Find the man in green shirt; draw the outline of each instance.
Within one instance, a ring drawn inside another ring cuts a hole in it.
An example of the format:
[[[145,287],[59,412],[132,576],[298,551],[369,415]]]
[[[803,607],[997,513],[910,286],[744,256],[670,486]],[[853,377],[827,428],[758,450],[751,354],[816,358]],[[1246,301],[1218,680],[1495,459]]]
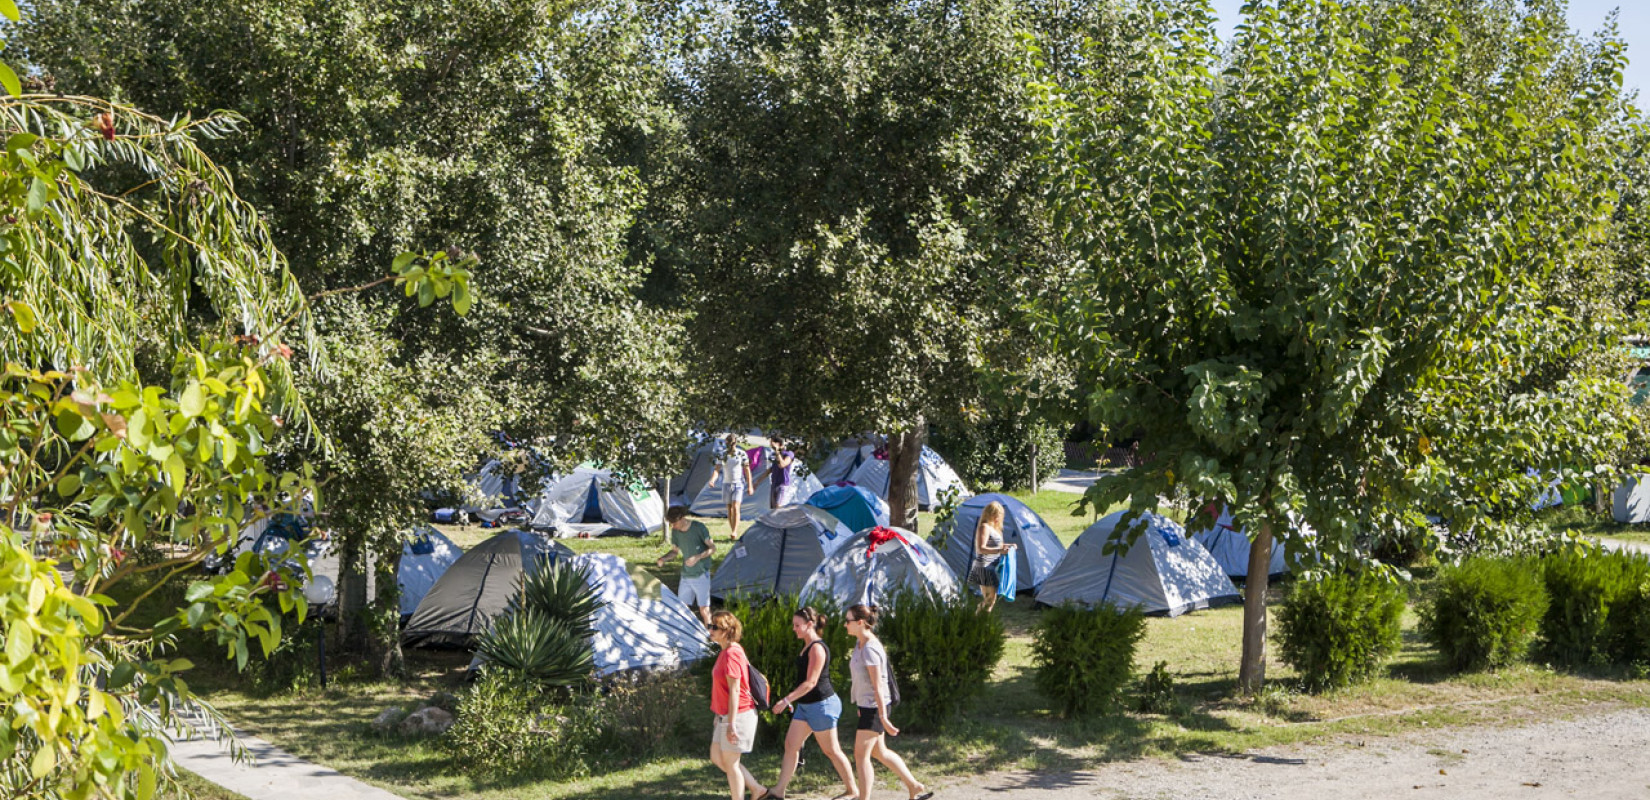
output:
[[[688,519],[688,508],[674,505],[665,513],[672,549],[655,561],[661,568],[666,561],[680,554],[683,558],[683,567],[677,593],[684,603],[695,608],[702,622],[708,627],[710,623],[711,560],[715,547],[711,534],[703,523]]]

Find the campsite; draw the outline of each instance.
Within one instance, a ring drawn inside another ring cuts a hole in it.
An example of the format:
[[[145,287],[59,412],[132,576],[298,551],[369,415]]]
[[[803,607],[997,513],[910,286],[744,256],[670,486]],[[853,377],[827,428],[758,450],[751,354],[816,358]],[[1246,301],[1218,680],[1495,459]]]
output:
[[[1210,798],[1640,796],[1650,781],[1650,494],[1650,128],[1641,106],[1650,78],[1650,8],[1601,0],[701,0],[236,0],[0,0],[0,742],[0,797],[24,800],[463,800],[581,798]]]

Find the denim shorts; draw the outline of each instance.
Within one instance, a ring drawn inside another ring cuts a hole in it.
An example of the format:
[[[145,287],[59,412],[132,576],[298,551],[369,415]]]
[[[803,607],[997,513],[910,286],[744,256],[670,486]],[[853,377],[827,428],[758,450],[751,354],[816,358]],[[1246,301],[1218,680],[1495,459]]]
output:
[[[833,730],[842,711],[842,705],[838,696],[833,694],[818,702],[794,705],[793,719],[806,722],[812,731],[819,732]]]

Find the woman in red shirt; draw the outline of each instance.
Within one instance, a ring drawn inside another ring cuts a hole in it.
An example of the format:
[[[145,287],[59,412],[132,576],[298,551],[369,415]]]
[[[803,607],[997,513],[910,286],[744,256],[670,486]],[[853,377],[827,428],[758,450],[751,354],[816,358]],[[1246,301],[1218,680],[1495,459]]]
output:
[[[761,785],[740,762],[742,754],[751,752],[757,727],[755,703],[746,679],[749,662],[746,654],[739,642],[742,636],[742,623],[731,613],[719,610],[710,617],[709,636],[722,650],[713,666],[712,677],[711,709],[716,718],[710,752],[711,761],[726,773],[731,800],[743,800],[744,793],[749,790],[755,799],[769,796],[769,790]]]

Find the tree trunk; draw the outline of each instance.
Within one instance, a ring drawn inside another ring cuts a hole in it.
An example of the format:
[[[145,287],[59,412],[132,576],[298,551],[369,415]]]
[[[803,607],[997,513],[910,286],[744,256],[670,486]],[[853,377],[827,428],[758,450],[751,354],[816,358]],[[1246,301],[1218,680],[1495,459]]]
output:
[[[397,577],[402,550],[398,537],[393,543],[393,551],[380,557],[377,562],[374,633],[377,640],[379,674],[383,677],[403,677],[406,671],[404,655],[399,642],[400,592]]]
[[[337,641],[340,650],[359,653],[365,651],[368,644],[368,632],[364,615],[368,599],[368,583],[366,571],[366,547],[365,536],[360,533],[342,535],[340,545],[337,593],[336,599],[338,624]]]
[[[918,415],[907,432],[889,437],[888,452],[890,476],[888,496],[891,524],[918,533],[918,476],[920,457],[926,436],[926,423],[923,415]]]
[[[1264,683],[1265,673],[1267,623],[1265,596],[1267,592],[1272,549],[1274,545],[1271,521],[1261,522],[1259,535],[1253,540],[1249,558],[1244,600],[1243,635],[1239,682],[1241,692],[1251,695],[1259,693]]]

